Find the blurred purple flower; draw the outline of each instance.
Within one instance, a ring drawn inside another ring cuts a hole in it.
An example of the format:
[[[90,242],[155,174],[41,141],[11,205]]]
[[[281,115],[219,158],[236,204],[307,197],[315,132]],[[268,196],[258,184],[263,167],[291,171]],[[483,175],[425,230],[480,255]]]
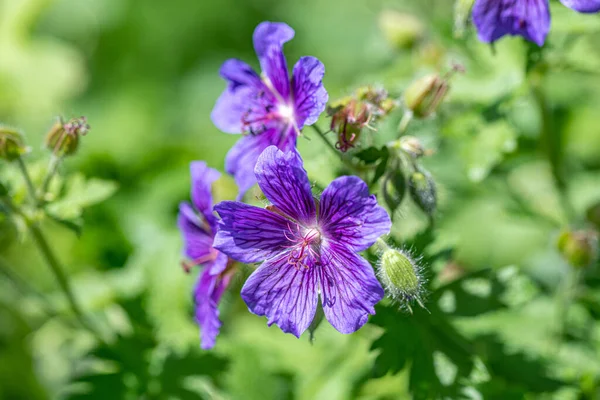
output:
[[[356,253],[368,248],[382,235],[390,231],[391,221],[386,211],[378,205],[375,196],[369,194],[368,186],[358,177],[346,176],[335,179],[323,192],[319,201],[313,198],[309,181],[299,156],[296,152],[283,153],[274,146],[269,146],[258,159],[255,170],[257,181],[265,196],[273,205],[263,209],[238,202],[226,201],[214,206],[222,219],[213,246],[232,258],[245,263],[264,262],[247,280],[242,290],[242,296],[252,313],[268,316],[268,324],[276,324],[285,332],[299,337],[309,326],[315,314],[319,296],[327,319],[341,333],[353,333],[366,323],[369,314],[374,314],[374,305],[383,298],[384,292],[369,263]]]
[[[519,35],[530,41],[542,46],[549,31],[550,25],[550,14],[548,0],[476,0],[473,9],[473,20],[478,32],[480,40],[488,43],[493,42],[505,35]],[[600,0],[560,0],[564,5],[576,11],[583,13],[592,13],[600,11]]]
[[[295,149],[296,139],[304,126],[314,124],[324,109],[328,98],[328,94],[322,84],[324,73],[324,65],[317,59],[309,56],[300,58],[295,65],[290,79],[282,47],[284,43],[292,39],[295,31],[284,23],[262,22],[255,30],[253,36],[254,45],[262,70],[262,75],[258,75],[249,65],[238,59],[227,60],[220,69],[220,75],[228,82],[228,86],[217,101],[211,115],[212,122],[222,131],[234,134],[245,133],[244,137],[231,149],[226,158],[226,171],[233,175],[240,190],[240,198],[255,182],[254,167],[259,156],[266,147],[273,145],[284,151]]]
[[[201,329],[201,347],[205,350],[213,347],[221,325],[219,318],[218,303],[234,272],[232,261],[224,254],[213,248],[213,240],[218,228],[218,220],[213,213],[211,186],[213,182],[219,178],[219,172],[207,166],[205,162],[193,162],[190,166],[192,181],[192,188],[191,192],[192,204],[185,202],[181,203],[179,208],[178,225],[184,239],[184,255],[191,261],[183,263],[186,272],[195,266],[204,266],[194,291],[194,296],[196,307],[196,320]]]

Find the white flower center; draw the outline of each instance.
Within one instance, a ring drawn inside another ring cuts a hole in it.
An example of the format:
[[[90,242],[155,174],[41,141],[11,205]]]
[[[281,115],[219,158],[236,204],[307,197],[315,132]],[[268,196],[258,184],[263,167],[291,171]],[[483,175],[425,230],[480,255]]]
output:
[[[290,105],[284,104],[278,106],[278,113],[281,118],[286,121],[293,121],[294,119],[294,111],[293,109]]]

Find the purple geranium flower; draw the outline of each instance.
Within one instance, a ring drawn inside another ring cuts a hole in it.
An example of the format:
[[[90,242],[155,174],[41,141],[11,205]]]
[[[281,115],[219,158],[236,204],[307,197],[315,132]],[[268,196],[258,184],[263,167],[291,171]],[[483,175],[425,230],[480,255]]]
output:
[[[358,177],[346,176],[335,179],[324,191],[319,201],[313,198],[309,181],[299,156],[296,152],[285,153],[272,146],[265,150],[257,161],[255,172],[258,183],[267,198],[273,205],[264,209],[238,202],[226,201],[214,206],[222,219],[213,246],[232,258],[247,263],[265,261],[247,280],[242,290],[242,296],[252,313],[268,316],[268,324],[276,324],[285,332],[300,336],[309,326],[315,314],[319,296],[326,318],[341,333],[353,333],[366,323],[369,314],[374,314],[374,305],[383,298],[384,292],[369,263],[356,253],[371,246],[380,236],[389,232],[391,221],[386,211],[378,205],[375,196],[369,194],[368,186]]]
[[[228,285],[234,272],[233,262],[224,254],[216,250],[213,246],[213,239],[218,227],[218,220],[213,213],[211,185],[220,175],[218,171],[208,167],[205,162],[193,162],[190,166],[192,181],[192,204],[185,202],[180,204],[178,220],[178,225],[184,240],[184,254],[190,261],[183,264],[186,271],[189,271],[192,267],[201,265],[204,267],[194,291],[194,295],[196,307],[196,321],[200,325],[202,333],[201,348],[206,349],[213,347],[221,325],[219,318],[218,304],[224,291]]]
[[[542,46],[549,31],[550,25],[550,16],[548,0],[476,0],[473,9],[473,20],[477,29],[480,40],[488,43],[493,42],[505,35],[519,35],[530,41]],[[560,0],[564,5],[576,11],[583,13],[592,13],[600,11],[600,0]]]
[[[229,84],[218,100],[211,114],[212,121],[222,131],[235,134],[244,133],[245,135],[229,152],[226,159],[226,171],[234,176],[240,190],[240,198],[255,182],[254,167],[259,156],[266,147],[273,145],[284,151],[295,149],[297,138],[303,126],[315,123],[325,107],[329,96],[322,84],[324,65],[314,57],[301,57],[295,66],[290,80],[282,47],[284,43],[292,39],[295,31],[284,23],[263,22],[255,29],[253,37],[254,45],[263,73],[259,76],[248,64],[236,59],[227,60],[221,67],[220,74]]]

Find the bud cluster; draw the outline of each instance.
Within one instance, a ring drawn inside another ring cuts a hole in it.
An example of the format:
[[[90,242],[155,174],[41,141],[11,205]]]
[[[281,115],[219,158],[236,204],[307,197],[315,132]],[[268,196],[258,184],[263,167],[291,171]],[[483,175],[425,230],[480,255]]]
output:
[[[328,108],[327,113],[332,117],[330,129],[338,135],[338,140],[335,147],[342,152],[346,152],[350,149],[355,147],[363,129],[367,128],[375,130],[371,124],[379,118],[386,116],[396,107],[396,102],[389,98],[387,91],[369,86],[359,88],[353,95],[345,97],[333,103]]]

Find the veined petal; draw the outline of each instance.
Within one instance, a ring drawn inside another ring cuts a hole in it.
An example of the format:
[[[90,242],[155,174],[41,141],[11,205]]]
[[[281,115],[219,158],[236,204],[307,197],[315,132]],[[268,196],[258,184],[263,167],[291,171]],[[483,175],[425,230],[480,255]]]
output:
[[[316,221],[316,211],[315,202],[312,196],[311,187],[307,174],[303,167],[302,161],[296,150],[285,153],[274,146],[270,146],[262,153],[257,162],[255,172],[258,183],[266,197],[280,210],[297,221],[304,223],[311,223]]]
[[[202,272],[194,292],[194,298],[196,305],[196,320],[201,329],[201,349],[210,349],[215,345],[215,341],[220,329],[221,323],[219,316],[218,304],[226,287],[227,287],[232,275],[227,275],[223,277],[211,274],[208,268]]]
[[[284,232],[290,231],[288,225],[290,221],[276,213],[260,208],[233,201],[225,201],[216,205],[215,209],[221,217],[219,228],[215,237],[213,246],[233,259],[241,262],[248,263],[258,262],[275,256],[285,250],[290,244]]]
[[[507,34],[512,35],[519,35],[530,41],[542,46],[548,33],[550,26],[550,16],[548,0],[476,0],[473,9],[473,20],[478,32],[479,39],[484,42],[493,42]]]
[[[268,325],[277,324],[283,332],[291,333],[298,337],[310,326],[316,311],[318,295],[317,290],[317,270],[314,266],[298,269],[288,263],[287,254],[283,253],[275,258],[265,261],[248,279],[242,288],[241,295],[252,313],[262,316],[268,316]]]
[[[296,117],[296,120],[299,130],[305,125],[311,125],[315,123],[320,115],[324,111],[328,98],[328,94],[322,83],[322,81],[325,71],[324,65],[315,57],[306,56],[299,59],[293,69],[292,86]]]
[[[212,234],[203,227],[199,217],[189,203],[184,202],[180,204],[178,219],[178,227],[182,234],[184,241],[184,252],[185,256],[193,260],[201,259],[209,255],[212,251],[213,239]]]
[[[346,334],[354,332],[360,328],[367,322],[369,314],[375,314],[374,305],[383,298],[384,292],[379,282],[376,278],[370,264],[360,256],[340,246],[334,244],[321,247],[321,266],[318,270],[322,305],[325,316],[334,328],[340,332]]]
[[[378,205],[376,197],[370,194],[368,187],[361,179],[355,176],[344,176],[336,179],[324,190],[321,196],[318,219],[326,237],[355,251],[361,251],[367,249],[381,236],[389,232],[391,225],[391,220],[385,209]]]
[[[274,88],[280,95],[285,102],[289,99],[289,79],[286,60],[283,51],[283,44],[290,40],[294,37],[294,30],[285,23],[263,22],[256,27],[253,35],[254,47],[260,62],[261,67],[264,73],[269,79]]]
[[[229,262],[227,255],[221,252],[216,252],[218,253],[214,261],[207,263],[206,267],[211,275],[217,275],[222,273],[226,269]]]
[[[190,163],[190,168],[192,183],[191,197],[194,205],[197,210],[202,213],[207,222],[209,223],[214,232],[216,229],[216,218],[213,213],[212,194],[211,189],[214,182],[220,177],[220,173],[218,171],[207,166],[206,162],[202,161],[198,161]]]
[[[211,113],[211,119],[217,128],[227,133],[242,133],[242,120],[243,116],[251,106],[260,92],[266,90],[258,74],[247,64],[240,60],[234,59],[229,59],[223,64],[220,71],[220,75],[228,82],[228,86],[218,99]]]
[[[564,5],[576,11],[583,13],[594,13],[600,11],[600,0],[560,0]]]
[[[236,143],[227,154],[225,162],[225,168],[228,173],[233,175],[239,190],[238,200],[242,198],[246,191],[252,187],[257,182],[254,170],[259,157],[264,150],[272,144],[284,151],[288,151],[294,149],[296,144],[296,136],[291,126],[274,126],[259,134],[245,136]]]

